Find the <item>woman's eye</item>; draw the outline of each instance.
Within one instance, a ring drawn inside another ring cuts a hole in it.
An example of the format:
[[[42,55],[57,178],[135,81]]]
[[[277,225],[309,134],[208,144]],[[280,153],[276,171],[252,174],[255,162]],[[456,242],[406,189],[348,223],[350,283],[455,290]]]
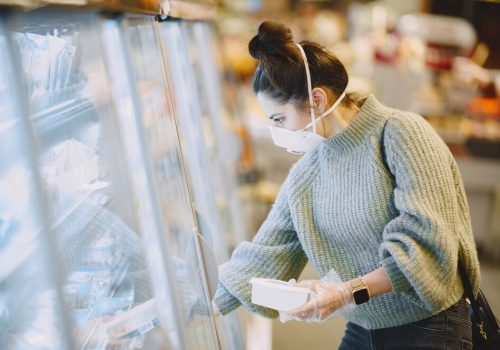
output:
[[[273,119],[273,121],[274,123],[280,125],[278,124],[282,124],[282,122],[283,122],[285,118],[277,118]]]

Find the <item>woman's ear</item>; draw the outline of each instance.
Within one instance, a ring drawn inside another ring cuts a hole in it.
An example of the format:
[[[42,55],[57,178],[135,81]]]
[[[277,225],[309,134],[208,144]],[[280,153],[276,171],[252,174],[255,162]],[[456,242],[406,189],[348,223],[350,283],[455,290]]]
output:
[[[317,87],[312,89],[312,94],[314,105],[315,108],[322,112],[325,110],[327,101],[327,95],[325,90],[319,87]]]

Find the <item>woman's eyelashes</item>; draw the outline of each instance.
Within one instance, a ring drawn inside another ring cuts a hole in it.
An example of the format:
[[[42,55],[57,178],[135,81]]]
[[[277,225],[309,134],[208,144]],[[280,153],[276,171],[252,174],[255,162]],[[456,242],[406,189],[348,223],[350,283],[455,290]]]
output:
[[[276,116],[272,118],[271,117],[272,122],[276,125],[281,125],[284,121],[285,117],[283,116]]]

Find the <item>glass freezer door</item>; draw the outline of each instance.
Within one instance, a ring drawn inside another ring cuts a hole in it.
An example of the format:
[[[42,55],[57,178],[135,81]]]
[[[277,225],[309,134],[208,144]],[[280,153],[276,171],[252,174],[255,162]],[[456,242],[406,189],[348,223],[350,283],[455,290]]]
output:
[[[65,338],[63,308],[53,271],[45,269],[47,265],[53,266],[48,251],[47,233],[43,224],[43,216],[40,210],[35,174],[32,162],[32,151],[27,132],[27,123],[18,94],[20,85],[12,55],[11,44],[4,27],[4,18],[0,15],[0,241],[0,348],[12,350],[68,349],[68,338]]]
[[[203,74],[200,69],[201,57],[198,53],[195,39],[190,35],[183,35],[183,27],[196,24],[173,22],[164,22],[159,24],[170,81],[173,87],[177,119],[183,147],[185,151],[194,198],[198,212],[200,230],[211,244],[220,262],[228,260],[228,254],[223,235],[233,235],[234,231],[225,198],[224,187],[230,185],[230,181],[225,181],[221,171],[217,146],[220,140],[216,140],[211,120],[209,116],[210,106],[207,93],[202,84],[203,80]],[[217,326],[222,349],[237,349],[243,347],[237,314],[233,313],[226,317],[218,318]]]
[[[201,110],[200,117],[204,138],[204,143],[210,160],[209,165],[216,195],[216,203],[222,222],[224,242],[228,248],[234,247],[239,241],[246,239],[245,228],[240,206],[238,201],[235,168],[236,159],[230,155],[238,145],[232,144],[231,139],[224,129],[223,116],[227,114],[223,97],[223,87],[221,77],[221,68],[216,56],[216,50],[220,50],[212,25],[205,22],[182,22],[182,28],[183,36],[185,40],[193,73],[193,77],[196,83]]]
[[[200,106],[200,118],[204,139],[204,144],[209,160],[208,164],[212,179],[216,204],[222,227],[220,235],[227,249],[232,248],[245,237],[245,231],[239,203],[237,198],[236,175],[227,160],[227,154],[234,145],[228,144],[229,136],[223,131],[222,118],[224,101],[222,97],[222,88],[219,69],[214,53],[217,44],[210,23],[190,21],[182,23],[182,32],[192,70]],[[236,312],[219,320],[218,326],[226,348],[243,348],[243,343],[239,319]]]
[[[158,324],[158,312],[145,256],[144,232],[139,229],[130,188],[130,181],[120,145],[115,135],[116,110],[113,105],[109,76],[104,63],[102,45],[102,19],[95,13],[78,10],[47,8],[25,13],[19,13],[10,30],[17,47],[25,77],[26,94],[31,106],[31,120],[40,155],[38,165],[50,221],[50,236],[56,243],[52,255],[59,260],[59,280],[63,281],[64,302],[71,316],[72,335],[75,349],[170,349],[174,347],[166,333]]]
[[[195,215],[193,211],[185,176],[182,157],[169,87],[166,78],[160,44],[155,21],[149,18],[133,17],[126,19],[124,28],[131,57],[135,81],[141,107],[142,127],[145,135],[147,154],[151,164],[153,185],[157,194],[165,229],[165,239],[175,275],[177,300],[183,311],[184,331],[188,349],[218,349],[218,342],[211,310],[211,304],[204,269],[197,246]]]
[[[193,199],[196,209],[204,219],[213,234],[208,237],[208,232],[202,232],[212,246],[220,262],[226,260],[228,253],[222,235],[224,231],[221,222],[221,216],[216,203],[216,192],[213,183],[210,161],[212,161],[205,145],[201,114],[200,100],[186,45],[186,39],[182,34],[180,22],[164,22],[159,25],[164,50],[164,54],[169,80],[172,86],[172,97],[174,101],[176,117],[179,128],[179,133],[187,165],[189,183],[193,193]]]
[[[175,282],[172,278],[169,256],[165,251],[164,230],[161,220],[161,215],[152,184],[149,160],[145,151],[145,145],[140,106],[123,34],[121,21],[107,20],[103,23],[104,27],[103,35],[107,66],[111,80],[113,96],[118,113],[118,130],[131,177],[131,184],[133,188],[134,206],[143,232],[147,233],[145,238],[148,254],[149,266],[155,266],[151,269],[155,291],[155,299],[161,312],[158,316],[161,322],[168,331],[174,349],[185,349],[183,321],[180,317],[180,312],[173,290]]]

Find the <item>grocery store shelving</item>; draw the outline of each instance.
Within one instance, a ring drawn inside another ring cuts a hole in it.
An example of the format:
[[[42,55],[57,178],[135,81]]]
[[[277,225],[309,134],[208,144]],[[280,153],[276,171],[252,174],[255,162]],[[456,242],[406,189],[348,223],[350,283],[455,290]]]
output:
[[[38,179],[33,188],[40,193],[40,205],[22,215],[42,215],[45,225],[37,224],[24,235],[13,232],[17,239],[33,240],[17,244],[15,239],[0,249],[0,262],[7,258],[13,263],[0,274],[0,285],[8,279],[16,282],[8,288],[9,302],[18,289],[20,298],[28,298],[26,278],[35,286],[42,283],[56,287],[47,292],[52,301],[47,310],[32,305],[32,313],[49,312],[49,328],[57,324],[55,315],[64,322],[64,327],[54,327],[64,334],[60,349],[214,349],[221,348],[220,338],[239,338],[237,327],[215,322],[211,312],[209,289],[214,292],[214,278],[208,286],[207,270],[216,271],[216,261],[207,269],[209,251],[200,251],[198,229],[220,243],[222,231],[216,226],[207,231],[205,223],[195,213],[190,191],[196,191],[187,180],[187,168],[208,174],[207,162],[201,153],[188,165],[180,139],[180,114],[176,113],[172,99],[174,89],[185,88],[167,81],[164,53],[161,48],[158,18],[168,16],[189,14],[185,10],[166,12],[160,9],[159,2],[122,4],[118,2],[104,4],[71,1],[64,4],[53,2],[25,2],[22,9],[13,7],[1,16],[0,26],[6,23],[10,56],[18,60],[12,73],[21,81],[15,93],[23,105],[22,113],[0,123],[0,133],[5,141],[13,144],[17,142],[11,131],[18,127],[25,129],[34,155],[26,159]],[[0,176],[16,165],[20,155],[2,148]],[[16,349],[24,335],[15,331],[6,340],[0,331],[0,341]],[[18,302],[1,306],[24,315],[20,322],[31,314]],[[7,108],[8,99],[0,83],[0,109]],[[50,256],[54,267],[36,256],[39,251]],[[0,206],[0,230],[5,228],[4,206]],[[204,200],[215,203],[212,192],[203,191]],[[106,47],[107,35],[113,42],[113,50]],[[207,10],[213,3],[192,6]],[[49,278],[42,278],[44,269],[50,269]],[[209,162],[221,161],[214,153]],[[225,340],[229,349],[239,347]],[[211,189],[208,179],[199,178]],[[27,331],[36,326],[25,323]],[[190,40],[182,36],[171,40]],[[204,220],[219,221],[218,216]]]

